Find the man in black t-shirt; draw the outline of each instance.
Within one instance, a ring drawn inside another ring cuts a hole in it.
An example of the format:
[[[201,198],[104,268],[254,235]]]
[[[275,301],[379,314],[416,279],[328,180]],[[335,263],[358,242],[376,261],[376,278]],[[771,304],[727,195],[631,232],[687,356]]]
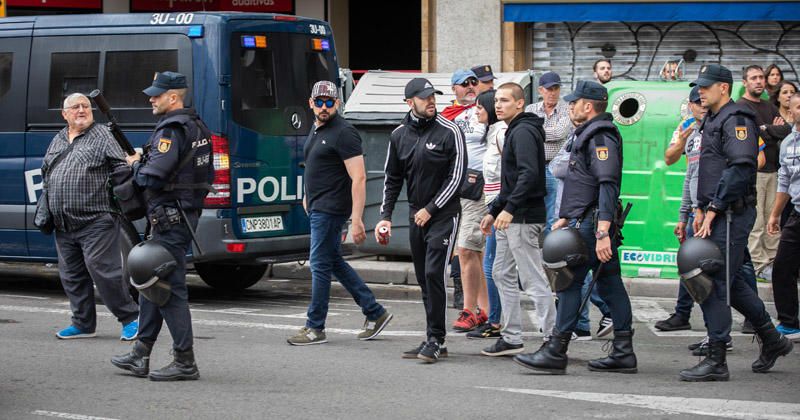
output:
[[[298,345],[322,344],[326,342],[325,325],[329,302],[331,278],[333,274],[353,297],[366,317],[363,331],[357,336],[361,340],[368,340],[377,336],[393,318],[377,301],[375,296],[360,277],[342,257],[340,249],[342,228],[350,217],[352,221],[352,238],[357,245],[367,239],[362,217],[366,193],[366,174],[360,137],[356,129],[336,113],[340,105],[337,85],[328,81],[320,81],[314,85],[309,104],[315,115],[315,125],[304,144],[305,174],[304,207],[309,216],[311,228],[310,266],[312,274],[312,296],[308,311],[306,324],[298,333],[287,340],[289,344]]]

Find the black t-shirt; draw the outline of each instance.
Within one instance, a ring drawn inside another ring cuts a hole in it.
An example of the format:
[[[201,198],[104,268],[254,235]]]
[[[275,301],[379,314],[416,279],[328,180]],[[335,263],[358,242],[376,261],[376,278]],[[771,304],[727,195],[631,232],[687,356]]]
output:
[[[306,197],[309,211],[318,211],[338,215],[350,215],[352,209],[351,186],[351,180],[343,161],[363,154],[361,139],[356,129],[336,113],[328,122],[312,131],[306,141],[304,147],[305,171],[304,180]]]
[[[758,127],[765,126],[772,127],[775,118],[780,116],[778,109],[771,103],[767,101],[754,102],[742,97],[735,103],[748,106],[756,115],[755,123]],[[760,131],[760,137],[765,141],[765,148],[764,150],[766,161],[765,165],[758,172],[775,173],[778,169],[779,149],[779,142],[786,136],[774,136],[771,129]]]

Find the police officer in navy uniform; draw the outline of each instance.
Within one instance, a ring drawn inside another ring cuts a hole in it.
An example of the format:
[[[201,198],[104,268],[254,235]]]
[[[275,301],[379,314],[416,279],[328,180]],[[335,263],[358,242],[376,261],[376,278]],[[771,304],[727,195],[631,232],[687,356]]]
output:
[[[752,365],[753,372],[765,372],[771,368],[778,357],[788,354],[792,349],[792,343],[776,330],[760,298],[746,283],[741,268],[747,258],[748,237],[756,217],[756,178],[759,130],[755,122],[755,114],[746,107],[734,103],[729,96],[733,81],[731,71],[721,65],[712,64],[701,67],[699,76],[690,86],[698,85],[702,104],[710,110],[700,126],[702,137],[698,184],[698,210],[694,221],[699,227],[694,236],[711,239],[725,256],[726,249],[726,234],[730,233],[728,269],[717,270],[713,275],[713,290],[701,304],[708,331],[709,349],[707,357],[694,367],[680,372],[680,379],[686,381],[728,381],[729,375],[726,360],[726,342],[730,341],[731,312],[726,300],[730,293],[730,304],[752,322],[761,343],[760,357]],[[726,280],[726,272],[731,273],[729,291]]]
[[[622,174],[622,140],[610,114],[606,112],[608,97],[607,89],[595,81],[578,81],[575,90],[563,99],[570,104],[570,118],[577,127],[574,133],[575,139],[571,147],[568,174],[564,182],[563,197],[559,212],[560,219],[552,226],[553,232],[568,225],[576,227],[588,250],[587,262],[573,268],[573,282],[558,294],[559,302],[555,326],[550,340],[535,353],[518,355],[513,359],[522,366],[538,371],[563,375],[566,370],[568,345],[578,320],[583,285],[588,270],[596,271],[604,263],[597,281],[601,298],[607,303],[614,321],[613,349],[607,357],[590,361],[587,367],[593,371],[637,373],[637,361],[632,344],[632,317],[630,301],[621,279],[617,248],[620,244],[618,239],[612,240],[616,227],[614,220],[619,211],[618,201]],[[544,252],[548,251],[546,241]]]
[[[186,282],[185,254],[189,251],[193,232],[197,225],[199,215],[213,179],[213,165],[210,132],[192,108],[184,108],[188,82],[183,74],[166,71],[155,75],[152,85],[143,91],[150,99],[154,115],[162,116],[146,145],[143,157],[138,154],[129,157],[136,183],[142,188],[147,205],[147,217],[152,236],[150,240],[155,241],[166,249],[175,258],[176,268],[166,278],[171,287],[171,296],[162,307],[140,295],[140,327],[138,339],[130,353],[112,358],[112,365],[129,370],[138,376],[146,376],[155,381],[199,379],[199,374],[193,353],[193,337]],[[149,372],[149,355],[161,329],[164,320],[173,338],[174,361],[161,369]]]

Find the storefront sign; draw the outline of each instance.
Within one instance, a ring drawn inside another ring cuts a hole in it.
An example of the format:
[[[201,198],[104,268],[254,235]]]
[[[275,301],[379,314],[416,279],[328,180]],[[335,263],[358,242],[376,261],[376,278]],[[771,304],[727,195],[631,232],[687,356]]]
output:
[[[87,9],[102,9],[102,0],[6,0],[7,6],[10,7],[46,8],[64,8]]]
[[[294,13],[294,0],[131,0],[131,12],[148,12],[197,11],[230,11],[251,12],[274,13]]]

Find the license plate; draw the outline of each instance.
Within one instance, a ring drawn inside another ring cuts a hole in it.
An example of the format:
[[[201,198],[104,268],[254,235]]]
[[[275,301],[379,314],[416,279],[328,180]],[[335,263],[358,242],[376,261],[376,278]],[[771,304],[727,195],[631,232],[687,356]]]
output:
[[[263,217],[245,218],[241,219],[242,232],[246,233],[272,231],[278,231],[283,230],[282,216],[265,216]]]

